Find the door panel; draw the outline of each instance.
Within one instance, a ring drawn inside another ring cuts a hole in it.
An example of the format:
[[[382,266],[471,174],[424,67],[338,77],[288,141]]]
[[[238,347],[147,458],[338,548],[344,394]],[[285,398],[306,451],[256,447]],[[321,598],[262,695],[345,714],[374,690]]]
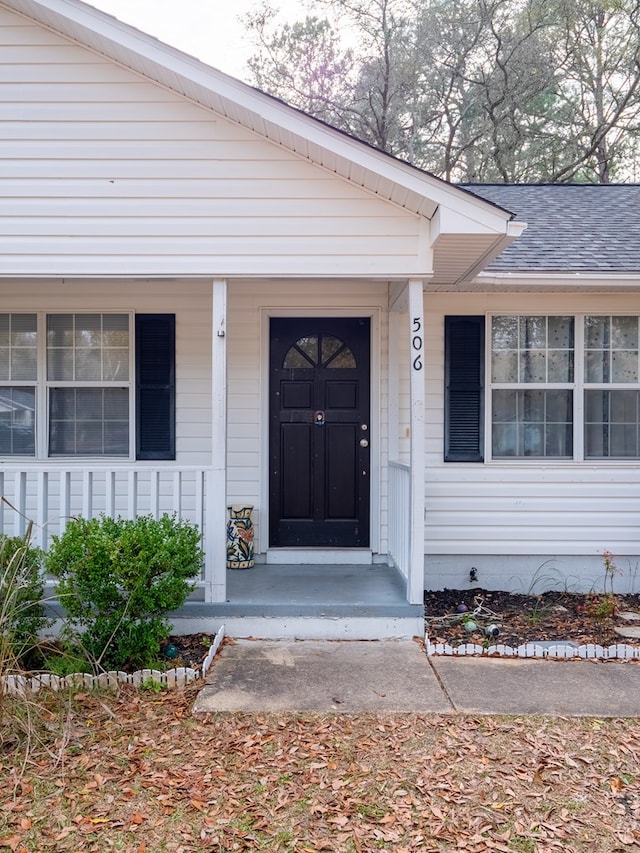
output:
[[[366,547],[369,543],[369,512],[370,322],[368,318],[272,318],[271,323],[270,382],[270,546]]]

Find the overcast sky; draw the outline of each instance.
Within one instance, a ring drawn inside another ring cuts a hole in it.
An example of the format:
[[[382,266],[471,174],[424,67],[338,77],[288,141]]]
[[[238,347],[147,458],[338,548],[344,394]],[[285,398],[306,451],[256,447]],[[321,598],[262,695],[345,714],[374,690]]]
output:
[[[237,78],[245,80],[244,64],[253,51],[251,44],[243,36],[244,29],[237,18],[260,5],[260,0],[88,0],[90,4],[145,32],[158,38]],[[304,0],[272,0],[272,5],[282,10],[289,20],[302,19],[305,15]]]

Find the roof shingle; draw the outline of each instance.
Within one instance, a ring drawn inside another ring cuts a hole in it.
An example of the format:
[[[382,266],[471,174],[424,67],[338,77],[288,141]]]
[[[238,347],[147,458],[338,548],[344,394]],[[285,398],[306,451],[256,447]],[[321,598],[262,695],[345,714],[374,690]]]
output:
[[[593,184],[463,184],[461,188],[514,213],[517,221],[528,222],[526,232],[488,266],[490,272],[593,272],[622,273],[640,272],[640,184],[599,185]]]

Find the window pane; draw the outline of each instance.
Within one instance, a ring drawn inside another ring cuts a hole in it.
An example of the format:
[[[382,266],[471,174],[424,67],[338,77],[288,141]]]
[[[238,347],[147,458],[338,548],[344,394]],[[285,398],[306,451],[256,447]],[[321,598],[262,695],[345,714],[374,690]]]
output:
[[[71,347],[73,344],[73,315],[69,314],[55,314],[47,316],[47,347]]]
[[[529,390],[521,392],[522,410],[522,419],[526,422],[543,422],[545,417],[545,392]]]
[[[345,346],[337,355],[333,356],[325,366],[328,368],[341,369],[353,369],[357,367],[356,360],[350,348]]]
[[[639,428],[640,422],[640,392],[633,390],[587,390],[585,394],[585,454],[587,458],[599,458],[616,457],[623,458],[640,456]]]
[[[573,371],[574,357],[573,350],[557,350],[549,352],[547,361],[548,375],[548,382],[553,383],[565,383],[572,382],[573,378]]]
[[[508,316],[495,316],[492,321],[492,351],[517,349],[518,345],[518,317]]]
[[[612,349],[638,349],[638,321],[637,317],[625,316],[615,316],[611,318],[611,343]]]
[[[495,424],[493,428],[492,437],[492,453],[495,458],[513,457],[517,455],[518,442],[517,435],[517,426],[514,424]]]
[[[637,383],[638,379],[638,351],[625,351],[622,350],[612,353],[611,366],[611,381],[614,383]]]
[[[543,389],[513,390],[495,389],[492,394],[492,445],[494,458],[509,457],[553,457],[566,458],[573,456],[573,391],[566,389],[547,390]]]
[[[54,349],[50,349],[47,354],[48,368],[48,379],[55,381],[73,381],[74,373],[73,350]]]
[[[47,322],[48,326],[47,376],[50,381],[104,382],[129,381],[129,316],[120,314],[77,314],[73,315],[49,315]]]
[[[314,335],[314,336],[303,337],[297,341],[296,345],[309,359],[314,365],[318,363],[318,337]]]
[[[540,316],[520,317],[520,338],[519,342],[522,349],[545,349],[547,345],[547,338],[546,317]]]
[[[610,451],[609,455],[612,457],[634,457],[638,456],[638,429],[636,424],[611,424],[610,431]]]
[[[287,369],[295,369],[304,368],[308,369],[314,366],[304,354],[294,346],[292,346],[285,356],[283,363],[283,367]]]
[[[494,423],[517,421],[517,392],[515,391],[501,389],[493,391],[493,400],[492,415]]]
[[[322,335],[322,363],[325,363],[331,356],[336,354],[343,345],[343,341],[333,336],[327,335]]]
[[[22,381],[35,380],[37,375],[37,351],[35,347],[32,348],[23,347],[19,348],[13,348],[11,352],[11,373],[10,378],[14,381]]]
[[[33,456],[35,452],[35,388],[1,387],[0,392],[0,455],[28,455]]]
[[[102,375],[103,381],[124,381],[128,380],[129,374],[129,353],[128,348],[109,348],[103,350]]]
[[[604,349],[609,347],[610,341],[609,317],[585,317],[585,346],[589,349]]]
[[[552,316],[548,318],[548,347],[551,349],[574,349],[574,322],[573,317],[561,316]]]
[[[100,381],[102,377],[101,353],[100,349],[93,350],[85,348],[76,348],[75,355],[75,374],[74,379],[77,381]]]
[[[129,451],[129,389],[101,388],[51,388],[50,393],[50,413],[49,442],[51,455],[115,456],[127,456]]]
[[[520,378],[522,382],[529,383],[544,383],[546,380],[546,353],[540,352],[524,351],[520,357]]]
[[[0,347],[9,347],[10,341],[10,314],[0,314]]]
[[[103,315],[103,345],[110,347],[124,347],[128,348],[129,342],[129,316],[121,314]]]
[[[35,314],[2,314],[0,318],[0,379],[7,381],[35,381],[37,377],[37,318]]]
[[[589,383],[596,383],[609,382],[610,378],[610,360],[608,351],[593,350],[585,352],[585,381]]]
[[[587,383],[614,383],[637,384],[640,379],[638,318],[623,316],[585,317],[585,379]]]
[[[537,384],[573,382],[574,366],[574,318],[565,316],[531,316],[505,317],[497,316],[492,319],[492,363],[491,376],[492,382]]]
[[[100,348],[102,345],[102,330],[101,315],[97,314],[76,314],[74,317],[74,343],[76,347],[83,347]]]
[[[518,360],[517,351],[502,351],[494,352],[492,356],[492,381],[502,383],[516,383],[518,380]]]

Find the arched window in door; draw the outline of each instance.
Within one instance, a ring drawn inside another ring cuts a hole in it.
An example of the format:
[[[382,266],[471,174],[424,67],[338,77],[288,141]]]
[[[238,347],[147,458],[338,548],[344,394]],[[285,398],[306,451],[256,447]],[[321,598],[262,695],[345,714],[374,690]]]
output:
[[[331,335],[315,334],[299,338],[288,350],[283,361],[283,368],[288,369],[320,367],[332,369],[353,369],[357,367],[356,360],[352,351],[340,338]]]

